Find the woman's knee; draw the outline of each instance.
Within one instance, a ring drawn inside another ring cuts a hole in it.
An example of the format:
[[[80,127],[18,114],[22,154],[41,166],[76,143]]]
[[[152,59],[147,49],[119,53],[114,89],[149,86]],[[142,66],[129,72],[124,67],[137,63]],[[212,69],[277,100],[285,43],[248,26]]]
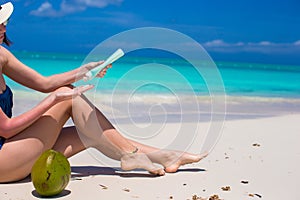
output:
[[[72,106],[73,102],[72,104],[72,99],[68,99],[70,100],[65,100],[58,103],[53,107],[56,108],[63,108],[58,110],[62,111],[67,112],[70,114]],[[71,91],[73,88],[73,86],[69,85],[70,86],[65,86],[57,88],[55,91],[56,92],[71,92]]]
[[[65,85],[67,86],[63,86],[56,89],[55,91],[67,92],[72,90],[73,88],[74,90],[74,86],[70,85]]]

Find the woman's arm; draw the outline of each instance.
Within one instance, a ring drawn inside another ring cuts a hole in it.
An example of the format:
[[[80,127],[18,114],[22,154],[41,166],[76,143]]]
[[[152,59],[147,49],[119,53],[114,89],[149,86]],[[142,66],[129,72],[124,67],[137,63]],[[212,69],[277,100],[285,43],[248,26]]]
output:
[[[0,136],[2,136],[6,138],[8,138],[12,137],[32,124],[43,114],[50,108],[54,105],[54,99],[52,95],[50,95],[41,102],[35,107],[29,111],[16,117],[12,118],[8,118],[2,110],[0,108]]]
[[[75,97],[92,88],[94,86],[90,85],[88,86],[81,86],[68,91],[56,91],[47,96],[47,97],[36,106],[34,108],[27,112],[18,116],[12,118],[8,118],[4,113],[0,107],[0,136],[7,138],[8,138],[12,137],[17,134],[31,125],[38,119],[48,110],[54,105],[59,102],[67,100]]]
[[[35,90],[47,93],[53,91],[58,88],[62,86],[69,85],[73,83],[77,80],[79,80],[83,78],[88,70],[92,69],[101,63],[103,61],[89,63],[85,65],[65,73],[58,74],[47,77],[43,76],[34,70],[30,68],[21,62],[12,54],[9,51],[2,47],[1,49],[3,56],[6,60],[5,64],[3,67],[3,73],[15,81],[25,86]]]

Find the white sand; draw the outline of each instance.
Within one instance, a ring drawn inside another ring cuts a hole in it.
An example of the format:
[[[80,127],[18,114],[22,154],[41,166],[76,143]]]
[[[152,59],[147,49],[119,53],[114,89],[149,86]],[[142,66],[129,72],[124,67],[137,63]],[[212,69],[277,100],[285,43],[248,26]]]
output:
[[[53,199],[122,199],[141,199],[145,200],[162,199],[176,199],[181,200],[192,199],[193,195],[200,197],[208,197],[214,194],[225,200],[258,199],[276,200],[289,199],[300,199],[300,191],[297,186],[300,175],[299,169],[300,165],[300,125],[300,114],[292,114],[277,117],[235,120],[225,122],[222,136],[215,148],[206,159],[196,164],[184,166],[181,171],[161,177],[152,177],[142,171],[137,171],[128,173],[116,171],[110,168],[101,167],[87,150],[70,159],[74,171],[84,173],[75,175],[61,196]],[[22,182],[10,184],[0,184],[0,200],[37,199],[32,183],[28,179]],[[220,188],[230,186],[231,191],[224,191]],[[207,123],[203,122],[201,126],[206,127]],[[240,182],[247,180],[247,184]],[[253,193],[253,197],[248,195]],[[261,198],[256,195],[261,195]]]

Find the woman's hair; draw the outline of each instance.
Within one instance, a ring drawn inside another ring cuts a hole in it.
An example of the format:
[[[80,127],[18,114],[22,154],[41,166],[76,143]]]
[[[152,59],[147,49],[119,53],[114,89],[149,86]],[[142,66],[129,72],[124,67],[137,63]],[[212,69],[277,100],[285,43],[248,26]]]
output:
[[[4,33],[4,37],[3,42],[8,46],[10,46],[12,43],[8,38],[6,34],[7,33]]]

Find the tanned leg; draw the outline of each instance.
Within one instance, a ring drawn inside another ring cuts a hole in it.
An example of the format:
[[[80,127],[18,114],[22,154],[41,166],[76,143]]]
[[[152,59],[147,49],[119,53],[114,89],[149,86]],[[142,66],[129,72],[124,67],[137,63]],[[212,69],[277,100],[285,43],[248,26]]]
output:
[[[96,108],[84,97],[77,98],[73,99],[73,111],[72,118],[80,136],[84,136],[82,140],[85,146],[92,146],[96,148],[107,156],[113,159],[121,161],[121,168],[125,170],[130,170],[138,168],[142,168],[148,171],[153,174],[160,175],[164,175],[164,171],[160,166],[155,166],[145,153],[131,153],[135,151],[136,147],[131,144],[128,140],[119,134],[118,135],[114,135],[115,130],[110,122],[104,117],[100,111]],[[85,140],[85,136],[88,136],[87,140]]]
[[[97,118],[99,122],[105,130],[103,133],[105,137],[109,139],[110,142],[116,145],[124,148],[127,152],[131,152],[138,148],[137,154],[146,154],[147,156],[152,162],[160,164],[164,166],[165,172],[169,172],[172,173],[177,171],[179,167],[191,163],[198,162],[207,156],[207,153],[199,154],[192,154],[184,152],[179,151],[165,150],[159,149],[151,146],[145,145],[135,141],[128,139],[124,137],[118,132],[104,115],[101,111],[95,108]],[[122,161],[123,168],[129,169],[133,169],[138,167],[139,163],[132,162],[132,155],[128,155],[123,157],[121,161]]]
[[[71,101],[65,101],[54,106],[49,110],[39,119],[33,124],[29,127],[17,135],[7,140],[4,145],[0,152],[0,182],[5,182],[16,181],[26,177],[30,174],[32,166],[41,153],[46,150],[52,148],[56,141],[60,133],[63,126],[69,117],[70,115]]]
[[[162,175],[166,172],[161,168],[153,164],[153,161],[164,166],[167,172],[175,172],[181,165],[199,161],[203,156],[199,155],[195,155],[173,151],[167,151],[144,145],[127,139],[120,135],[119,133],[98,109],[93,106],[83,95],[72,100],[68,100],[57,104],[50,109],[39,119],[26,129],[15,136],[7,140],[0,152],[0,182],[5,182],[16,181],[28,176],[35,161],[41,154],[44,151],[51,148],[60,151],[69,157],[89,147],[94,147],[111,158],[121,161],[121,167],[125,170],[129,170],[137,168],[143,168],[154,174]],[[64,125],[71,115],[76,127],[63,128]],[[138,152],[132,154],[137,146]],[[60,88],[66,91],[71,88]]]

